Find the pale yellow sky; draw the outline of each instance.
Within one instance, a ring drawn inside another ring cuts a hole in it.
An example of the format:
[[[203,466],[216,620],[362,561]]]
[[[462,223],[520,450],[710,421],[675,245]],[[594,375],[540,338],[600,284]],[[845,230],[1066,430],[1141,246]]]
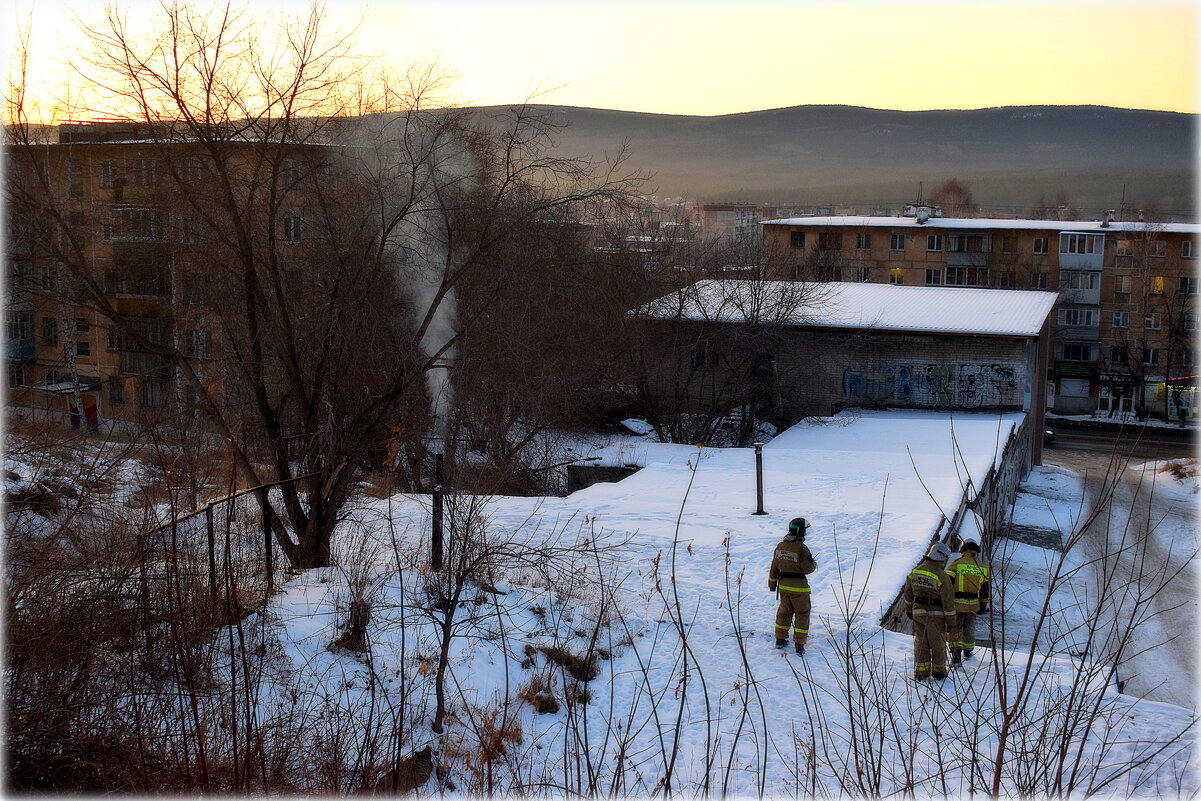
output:
[[[401,63],[437,61],[457,76],[453,98],[468,105],[518,102],[541,90],[540,102],[681,114],[717,114],[805,104],[849,104],[894,109],[968,108],[1026,104],[1090,104],[1196,112],[1198,11],[1194,3],[966,2],[915,0],[888,2],[613,2],[420,2],[349,5],[330,0],[327,12],[337,21],[351,21],[364,14],[361,48]],[[34,5],[34,36],[39,55],[33,71],[50,82],[56,74],[52,54],[71,49],[67,9],[93,14],[99,3],[39,0]],[[9,3],[7,27],[29,6]],[[255,8],[298,4],[283,0]]]

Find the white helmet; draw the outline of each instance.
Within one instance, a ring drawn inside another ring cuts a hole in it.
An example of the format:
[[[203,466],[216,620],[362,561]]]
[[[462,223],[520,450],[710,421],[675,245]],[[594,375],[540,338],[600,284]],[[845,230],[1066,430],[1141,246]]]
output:
[[[952,553],[951,549],[945,544],[940,542],[934,544],[929,550],[926,555],[927,558],[937,561],[944,564],[950,557]]]

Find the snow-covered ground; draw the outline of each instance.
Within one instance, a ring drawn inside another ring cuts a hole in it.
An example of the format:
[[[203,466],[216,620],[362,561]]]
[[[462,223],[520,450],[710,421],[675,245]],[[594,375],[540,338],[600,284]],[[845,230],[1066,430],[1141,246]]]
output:
[[[430,577],[411,556],[429,531],[428,497],[396,496],[359,507],[334,545],[342,568],[309,571],[294,578],[251,623],[270,655],[270,682],[260,704],[263,721],[287,714],[308,719],[316,738],[335,731],[331,708],[355,719],[401,713],[405,752],[433,742],[460,790],[583,791],[649,794],[659,789],[814,795],[830,793],[956,795],[991,785],[1001,719],[1010,721],[999,787],[1002,792],[1046,792],[1054,783],[1039,771],[1055,770],[1047,748],[1083,749],[1082,789],[1118,796],[1200,788],[1188,767],[1192,740],[1158,749],[1192,720],[1189,711],[1117,695],[1105,670],[1089,670],[1065,654],[1029,656],[1016,646],[980,654],[943,685],[914,685],[910,637],[880,630],[879,619],[942,520],[956,510],[966,481],[982,481],[1021,414],[976,415],[923,412],[864,412],[804,423],[782,433],[764,448],[765,516],[755,516],[754,451],[614,442],[613,462],[645,467],[620,483],[595,485],[565,498],[489,498],[472,507],[466,518],[493,543],[507,543],[506,569],[467,589],[450,646],[448,727],[440,738],[429,730],[442,612],[429,603]],[[794,515],[812,523],[808,541],[819,567],[812,577],[813,622],[805,659],[772,648],[775,599],[765,586],[768,556]],[[370,659],[326,648],[336,638],[356,582],[374,603]],[[583,654],[590,643],[604,651],[582,706],[580,686],[550,668],[543,648],[558,646]],[[1066,477],[1049,470],[1037,474],[1048,509],[1021,513],[1064,525],[1080,506]],[[481,761],[482,735],[510,717],[521,729],[487,766],[505,778],[486,785]],[[534,675],[546,675],[563,708],[541,716],[516,696],[532,690]],[[1042,603],[1036,581],[1010,599],[1016,624]],[[539,565],[511,557],[550,542],[562,550]],[[1033,564],[1047,553],[1027,546],[1009,556]],[[1087,698],[1101,713],[1090,719],[1077,705]],[[1079,728],[1081,718],[1096,721],[1087,732]]]

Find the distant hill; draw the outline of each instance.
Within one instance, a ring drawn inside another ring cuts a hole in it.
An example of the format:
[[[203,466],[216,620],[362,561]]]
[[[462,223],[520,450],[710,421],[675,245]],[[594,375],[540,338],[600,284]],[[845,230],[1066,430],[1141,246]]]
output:
[[[630,167],[652,172],[651,190],[660,197],[828,205],[898,205],[915,199],[921,181],[926,193],[951,176],[969,185],[978,203],[989,211],[1019,213],[1064,191],[1081,210],[1117,207],[1125,187],[1127,209],[1152,205],[1184,215],[1194,208],[1195,115],[1093,106],[1029,106],[966,110],[903,112],[844,106],[804,106],[710,117],[653,114],[546,105],[555,123],[565,126],[556,135],[559,154],[600,158],[614,155],[628,142]],[[480,107],[476,112],[490,117],[503,107]]]

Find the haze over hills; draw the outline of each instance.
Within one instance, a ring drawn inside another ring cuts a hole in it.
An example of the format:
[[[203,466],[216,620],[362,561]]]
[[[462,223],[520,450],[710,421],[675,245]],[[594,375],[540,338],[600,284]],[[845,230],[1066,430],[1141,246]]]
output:
[[[562,129],[556,133],[557,154],[598,158],[615,155],[628,143],[628,166],[652,173],[650,190],[661,197],[818,205],[881,205],[897,207],[916,198],[921,181],[927,193],[948,177],[968,183],[978,204],[990,212],[1019,214],[1063,191],[1082,212],[1119,207],[1125,185],[1125,209],[1154,207],[1177,216],[1193,214],[1197,115],[1093,106],[1030,106],[938,111],[891,111],[848,106],[804,106],[709,117],[654,114],[571,107],[541,106]],[[479,107],[480,114],[493,115],[502,107]]]

